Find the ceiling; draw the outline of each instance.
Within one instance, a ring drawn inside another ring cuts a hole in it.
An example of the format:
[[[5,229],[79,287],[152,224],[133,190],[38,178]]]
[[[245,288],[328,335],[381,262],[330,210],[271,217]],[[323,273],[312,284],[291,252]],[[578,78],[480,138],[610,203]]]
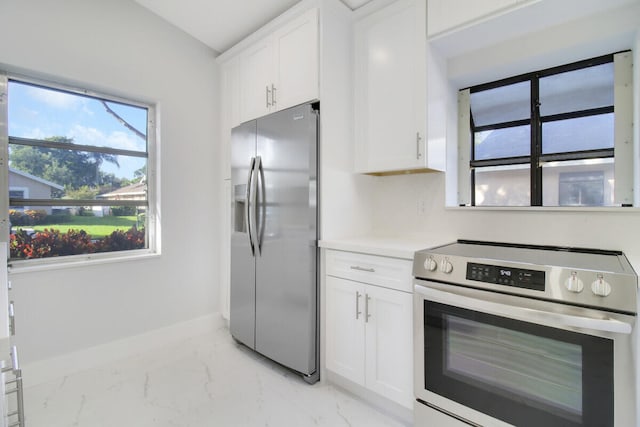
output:
[[[300,1],[300,0],[191,0],[134,0],[138,3],[207,45],[219,53],[223,52]],[[352,9],[358,8],[371,0],[340,0]]]

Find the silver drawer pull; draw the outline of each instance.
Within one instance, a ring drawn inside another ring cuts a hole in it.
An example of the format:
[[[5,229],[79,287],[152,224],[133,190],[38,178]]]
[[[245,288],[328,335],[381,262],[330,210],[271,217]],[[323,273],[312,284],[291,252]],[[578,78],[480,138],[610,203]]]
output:
[[[357,266],[351,266],[350,268],[353,270],[368,272],[372,272],[371,273],[375,272],[375,269],[373,268],[368,268]]]
[[[359,307],[359,300],[362,295],[357,290],[356,292],[356,320],[360,319],[359,318],[359,315],[362,314]]]

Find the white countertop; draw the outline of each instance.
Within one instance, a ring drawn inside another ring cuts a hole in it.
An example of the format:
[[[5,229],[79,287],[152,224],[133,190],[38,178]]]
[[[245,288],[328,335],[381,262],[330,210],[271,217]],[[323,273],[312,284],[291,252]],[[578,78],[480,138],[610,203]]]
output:
[[[319,240],[319,245],[321,248],[355,252],[367,254],[413,260],[414,252],[420,250],[437,246],[449,242],[436,242],[425,240],[420,240],[405,238],[399,238],[365,236],[340,239]]]

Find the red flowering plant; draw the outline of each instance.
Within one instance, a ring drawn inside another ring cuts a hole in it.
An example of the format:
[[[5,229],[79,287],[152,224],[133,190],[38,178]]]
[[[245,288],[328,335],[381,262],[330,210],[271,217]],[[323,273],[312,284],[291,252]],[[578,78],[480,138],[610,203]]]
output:
[[[49,229],[31,234],[21,229],[10,235],[10,258],[15,259],[27,259],[105,252],[140,249],[145,247],[145,234],[144,229],[138,230],[135,226],[126,231],[116,230],[102,240],[95,241],[83,230],[77,230],[71,229],[62,235],[59,230]]]
[[[117,230],[96,243],[97,248],[97,252],[103,252],[116,251],[140,249],[145,248],[145,233],[144,228],[139,231],[135,225],[127,231]]]
[[[89,235],[84,230],[70,230],[65,234],[61,234],[59,230],[49,229],[31,234],[22,229],[10,235],[10,254],[11,258],[20,258],[25,259],[51,257],[66,255],[83,254],[95,252],[95,247]]]

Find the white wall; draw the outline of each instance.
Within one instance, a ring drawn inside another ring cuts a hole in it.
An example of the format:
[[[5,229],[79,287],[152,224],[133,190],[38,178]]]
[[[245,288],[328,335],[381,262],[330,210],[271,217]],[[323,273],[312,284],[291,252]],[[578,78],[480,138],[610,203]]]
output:
[[[371,205],[371,189],[372,177],[352,173],[354,165],[353,92],[353,60],[352,29],[349,21],[350,13],[343,4],[336,1],[324,1],[323,6],[321,33],[321,69],[320,92],[321,105],[320,182],[320,224],[321,238],[326,240],[351,234],[364,234],[372,225],[372,218],[367,207]]]
[[[518,210],[514,209],[490,210],[463,208],[445,208],[445,174],[438,173],[375,178],[375,200],[371,209],[374,215],[372,230],[377,234],[422,237],[429,242],[448,242],[459,238],[541,244],[577,246],[623,250],[640,274],[640,209],[627,209],[590,211],[535,209]],[[638,148],[640,115],[639,107],[640,91],[640,55],[637,51],[640,27],[640,2],[573,22],[546,28],[534,34],[511,40],[502,40],[498,45],[447,58],[448,76],[453,92],[447,114],[456,121],[455,91],[469,85],[477,84],[512,75],[635,47],[635,112],[635,144]],[[447,139],[448,158],[454,184],[447,183],[448,201],[455,200],[455,168],[457,139],[454,124],[449,124]],[[636,193],[640,187],[637,170],[640,163],[640,153],[636,152]],[[424,201],[425,209],[419,209],[420,202]]]
[[[220,200],[218,187],[214,185],[218,177],[216,66],[213,51],[129,0],[23,0],[0,2],[0,68],[157,104],[159,119],[162,244],[162,256],[151,259],[12,275],[17,321],[17,341],[23,363],[40,360],[145,332],[212,313],[218,309],[218,249],[211,243],[218,240],[216,200]]]

